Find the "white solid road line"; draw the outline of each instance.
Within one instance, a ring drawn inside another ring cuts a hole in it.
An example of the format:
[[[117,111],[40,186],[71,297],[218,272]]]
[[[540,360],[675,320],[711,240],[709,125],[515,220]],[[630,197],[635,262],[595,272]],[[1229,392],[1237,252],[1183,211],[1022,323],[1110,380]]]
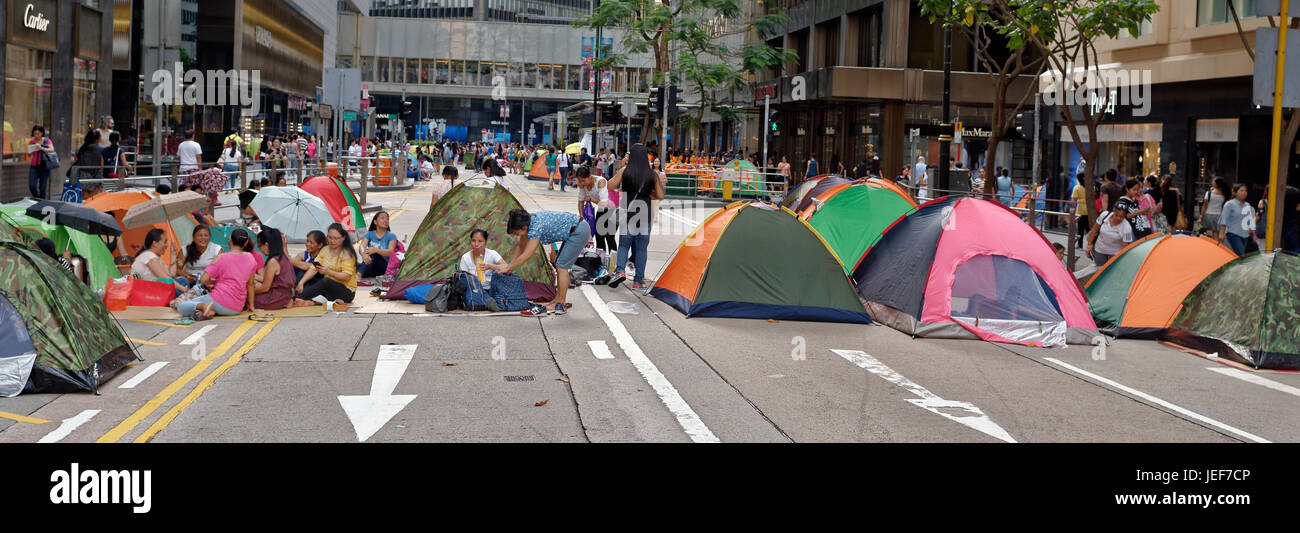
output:
[[[83,411],[73,417],[63,420],[60,426],[38,440],[38,443],[55,443],[60,441],[67,436],[73,431],[88,421],[101,411],[97,409],[92,409]]]
[[[598,359],[614,359],[615,357],[604,340],[595,340],[587,342],[594,356]]]
[[[1244,371],[1235,368],[1217,367],[1209,367],[1207,370],[1228,376],[1291,395],[1300,397],[1300,389]]]
[[[1045,360],[1080,375],[1168,409],[1174,412],[1255,442],[1266,443],[1270,441],[1205,416],[1186,409],[1101,376],[1091,373],[1053,358],[1045,357]]]
[[[1015,444],[1015,439],[1001,427],[995,423],[979,408],[968,402],[945,400],[898,373],[871,356],[861,351],[832,349],[831,351],[852,363],[920,397],[919,399],[906,399],[912,404],[1003,441]],[[965,416],[956,416],[940,409],[958,409],[970,413]]]
[[[209,332],[216,328],[216,325],[207,325],[187,337],[178,344],[183,345],[192,345],[196,343]]]
[[[167,365],[168,361],[161,361],[159,362],[154,362],[143,370],[119,386],[120,389],[130,389],[134,388],[157,372],[163,367]]]
[[[583,285],[580,290],[591,304],[613,335],[616,341],[633,365],[659,396],[661,400],[674,416],[694,443],[716,443],[720,441],[709,429],[681,396],[675,388],[648,358],[637,344],[625,327],[609,309],[593,287],[589,285]]]

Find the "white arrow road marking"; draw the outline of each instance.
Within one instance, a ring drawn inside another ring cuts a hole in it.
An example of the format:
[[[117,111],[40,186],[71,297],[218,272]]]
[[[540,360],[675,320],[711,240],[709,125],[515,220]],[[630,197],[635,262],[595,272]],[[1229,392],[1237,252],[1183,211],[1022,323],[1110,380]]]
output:
[[[392,394],[410,363],[418,345],[385,345],[380,348],[372,381],[370,394],[363,396],[338,396],[341,405],[353,425],[359,441],[364,442],[379,430],[394,416],[418,396],[416,395],[396,395]]]
[[[117,387],[123,389],[130,389],[134,388],[157,372],[163,367],[167,365],[167,360],[153,363],[127,381]]]
[[[1225,375],[1281,392],[1295,396],[1300,397],[1300,388],[1291,386],[1234,368],[1214,367],[1209,367],[1207,370]]]
[[[207,325],[187,337],[178,344],[183,345],[192,345],[196,343],[209,332],[216,328],[216,325]]]
[[[871,356],[861,351],[832,349],[831,351],[852,363],[920,397],[920,399],[905,399],[910,403],[961,424],[1003,441],[1011,443],[1017,442],[1005,430],[995,423],[978,407],[968,402],[945,400],[898,373]],[[965,415],[957,415],[947,412],[953,410],[966,411]]]
[[[1045,360],[1080,375],[1146,401],[1160,406],[1173,412],[1234,434],[1255,442],[1266,443],[1271,442],[1260,437],[1191,411],[1161,399],[1095,374],[1086,371],[1053,358],[1045,357]]]
[[[720,442],[680,395],[675,388],[648,358],[634,340],[625,327],[609,309],[593,287],[589,285],[582,285],[580,290],[610,330],[618,344],[638,371],[659,396],[661,400],[678,421],[693,442],[702,443],[713,443]]]
[[[594,356],[598,359],[614,359],[615,357],[604,340],[595,340],[587,342]]]
[[[97,409],[85,410],[74,416],[63,420],[60,426],[38,440],[38,443],[55,443],[60,441],[67,436],[73,431],[88,421],[101,411]]]

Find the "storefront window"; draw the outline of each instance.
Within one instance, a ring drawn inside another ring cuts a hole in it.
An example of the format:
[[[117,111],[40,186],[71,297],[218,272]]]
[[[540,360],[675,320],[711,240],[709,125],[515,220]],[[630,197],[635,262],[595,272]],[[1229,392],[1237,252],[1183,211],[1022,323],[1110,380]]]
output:
[[[371,57],[362,57],[361,68],[362,82],[375,82],[375,77],[374,69],[375,67],[375,58]]]
[[[75,58],[74,63],[74,75],[72,136],[73,146],[79,146],[84,140],[86,131],[96,126],[95,107],[95,93],[97,74],[97,62]]]
[[[406,62],[406,83],[411,84],[415,84],[420,83],[420,61],[416,59],[408,59]]]
[[[537,86],[538,65],[529,63],[524,66],[524,81],[523,83],[524,87],[532,88]]]
[[[4,142],[3,157],[6,162],[26,159],[26,143],[33,125],[42,125],[49,131],[51,127],[51,77],[53,53],[6,44],[4,120],[3,136]]]
[[[425,60],[421,61],[420,72],[420,83],[424,84],[428,84],[432,83],[431,72],[433,69],[433,61]]]
[[[437,60],[436,65],[436,84],[443,85],[450,83],[449,72],[449,66],[450,64],[448,60]]]
[[[490,86],[492,81],[492,63],[488,62],[483,62],[479,64],[478,74],[479,73],[478,81],[480,86]]]
[[[380,58],[378,64],[378,82],[390,82],[391,78],[391,60],[388,58]]]
[[[508,85],[511,87],[521,87],[523,77],[522,76],[523,65],[518,63],[514,63],[509,66],[508,81]]]
[[[466,85],[465,74],[465,61],[455,60],[451,62],[451,71],[450,75],[451,79],[451,85]]]
[[[572,65],[570,65],[566,72],[566,77],[567,81],[566,86],[569,90],[580,90],[580,77],[581,67]]]

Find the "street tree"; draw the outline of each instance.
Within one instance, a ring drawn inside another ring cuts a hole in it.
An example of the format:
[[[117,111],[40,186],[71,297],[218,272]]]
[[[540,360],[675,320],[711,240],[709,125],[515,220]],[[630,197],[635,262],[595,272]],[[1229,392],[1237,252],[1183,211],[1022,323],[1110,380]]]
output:
[[[1025,106],[1029,98],[1037,92],[1036,78],[1045,63],[1044,56],[1037,48],[1028,44],[1015,23],[1019,1],[1015,0],[920,0],[922,15],[928,15],[932,24],[937,20],[956,29],[970,42],[976,58],[993,87],[993,100],[990,135],[987,145],[987,155],[984,167],[986,175],[983,194],[989,198],[996,192],[995,155],[1008,127]],[[1025,75],[1035,76],[1034,83],[1025,90],[1010,94],[1013,85]]]
[[[1298,132],[1300,132],[1300,112],[1291,111],[1289,118],[1283,124],[1280,140],[1281,149],[1279,154],[1278,169],[1278,181],[1280,185],[1277,197],[1268,199],[1269,205],[1279,207],[1270,211],[1269,227],[1281,228],[1283,211],[1280,207],[1284,205],[1285,190],[1289,177],[1291,152],[1290,147],[1294,146]],[[1256,59],[1255,50],[1246,36],[1235,4],[1236,0],[1228,1],[1228,7],[1245,51],[1246,51],[1253,63]],[[1300,18],[1290,18],[1288,28],[1293,29],[1300,28]],[[1269,27],[1277,28],[1277,22],[1274,17],[1268,16]],[[1276,243],[1267,243],[1267,246],[1274,246]]]
[[[590,16],[574,21],[576,27],[618,27],[624,30],[621,51],[609,53],[592,62],[592,67],[598,71],[626,64],[632,54],[649,54],[654,60],[653,86],[687,82],[702,97],[701,109],[714,108],[716,103],[712,88],[734,89],[745,83],[744,75],[798,59],[794,51],[774,48],[765,44],[735,46],[718,39],[717,25],[709,21],[740,21],[744,12],[744,2],[736,0],[603,0]],[[774,1],[763,1],[761,13],[744,19],[739,26],[745,31],[764,31],[787,23],[788,19]],[[659,117],[644,116],[642,141],[662,127]]]
[[[1150,20],[1159,8],[1154,0],[1015,0],[1010,3],[1015,11],[1006,34],[1012,46],[1022,42],[1036,48],[1045,58],[1047,67],[1054,71],[1054,83],[1046,89],[1060,95],[1074,95],[1073,99],[1064,99],[1056,106],[1076,149],[1084,157],[1084,173],[1076,178],[1085,186],[1088,206],[1095,205],[1098,193],[1091,184],[1101,146],[1099,142],[1085,142],[1080,132],[1085,130],[1090,141],[1098,138],[1098,128],[1110,103],[1111,94],[1107,87],[1099,87],[1104,77],[1098,75],[1099,55],[1096,44],[1103,39],[1114,39],[1125,31],[1136,38],[1141,24]],[[1068,105],[1085,99],[1090,99],[1093,105]]]

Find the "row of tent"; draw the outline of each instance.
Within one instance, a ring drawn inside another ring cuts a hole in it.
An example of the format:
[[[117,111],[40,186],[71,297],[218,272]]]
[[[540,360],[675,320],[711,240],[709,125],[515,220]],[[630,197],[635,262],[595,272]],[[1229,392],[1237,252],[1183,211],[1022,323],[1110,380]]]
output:
[[[1262,368],[1300,368],[1300,329],[1288,329],[1283,325],[1300,318],[1300,260],[1288,254],[1259,254],[1238,259],[1220,244],[1206,238],[1156,235],[1132,244],[1096,274],[1085,289],[1062,264],[1048,240],[1016,212],[999,203],[973,198],[940,198],[919,206],[893,182],[875,179],[849,180],[835,176],[811,180],[792,191],[780,206],[756,202],[735,202],[704,221],[678,248],[650,292],[688,316],[883,323],[917,337],[968,338],[1045,347],[1091,343],[1099,333],[1169,339]]]
[[[60,393],[84,390],[94,392],[102,382],[139,357],[102,302],[96,291],[111,279],[122,276],[113,258],[136,254],[150,230],[161,229],[170,246],[178,248],[188,245],[197,223],[189,215],[150,225],[124,229],[111,250],[99,236],[87,234],[65,226],[47,224],[26,214],[29,201],[0,206],[0,397],[11,397],[21,393]],[[300,186],[326,203],[332,216],[350,229],[364,227],[360,206],[351,191],[337,180],[322,176],[309,179]],[[86,207],[111,214],[120,225],[130,208],[153,198],[144,191],[122,191],[100,194],[83,202]],[[58,251],[67,249],[85,259],[89,285],[66,273],[58,262],[33,247],[34,240],[44,237],[53,240]],[[213,243],[228,250],[228,233],[212,231]]]

